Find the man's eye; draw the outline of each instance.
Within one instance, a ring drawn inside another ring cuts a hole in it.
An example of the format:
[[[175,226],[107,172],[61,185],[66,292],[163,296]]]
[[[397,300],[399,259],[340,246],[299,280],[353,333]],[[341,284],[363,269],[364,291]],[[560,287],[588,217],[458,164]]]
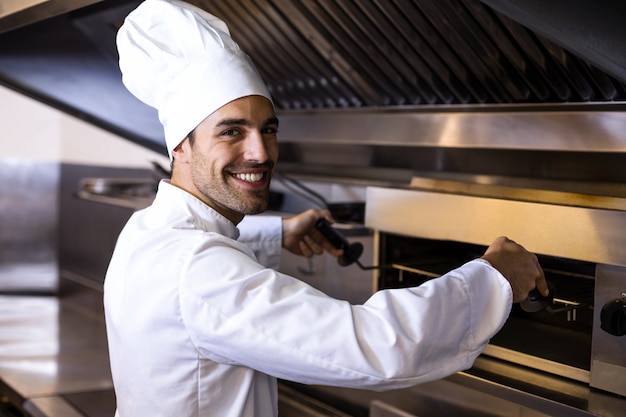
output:
[[[236,129],[229,129],[222,132],[222,136],[233,136],[237,134],[238,132],[238,130]]]
[[[278,130],[277,127],[271,126],[270,126],[263,128],[261,131],[262,134],[277,134]]]

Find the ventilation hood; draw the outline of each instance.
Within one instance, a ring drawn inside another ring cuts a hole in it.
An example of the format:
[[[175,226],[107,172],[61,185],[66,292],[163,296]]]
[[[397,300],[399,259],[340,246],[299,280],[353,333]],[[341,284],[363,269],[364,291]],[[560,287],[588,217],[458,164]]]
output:
[[[626,74],[626,3],[620,0],[605,0],[600,8],[594,0],[365,0],[192,0],[188,1],[226,20],[235,39],[252,57],[269,86],[281,119],[281,158],[303,163],[302,153],[329,155],[328,148],[340,149],[372,162],[372,156],[391,152],[402,158],[407,147],[440,148],[480,148],[615,152],[626,152],[626,140],[622,138]],[[122,87],[114,36],[124,17],[140,2],[125,0],[90,1],[42,0],[29,12],[0,10],[0,83],[71,113],[150,148],[165,153],[163,136],[155,111],[136,100]],[[7,4],[27,4],[16,0]]]
[[[0,6],[0,32],[3,32],[28,25],[35,22],[72,11],[98,2],[103,0],[3,0]]]

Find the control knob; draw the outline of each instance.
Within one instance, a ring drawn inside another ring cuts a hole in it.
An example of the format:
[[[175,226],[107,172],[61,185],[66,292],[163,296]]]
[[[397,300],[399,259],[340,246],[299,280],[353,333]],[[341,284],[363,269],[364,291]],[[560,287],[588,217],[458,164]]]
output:
[[[617,336],[621,336],[626,335],[626,293],[622,294],[622,298],[613,300],[604,305],[601,311],[600,320],[601,328],[610,334]]]

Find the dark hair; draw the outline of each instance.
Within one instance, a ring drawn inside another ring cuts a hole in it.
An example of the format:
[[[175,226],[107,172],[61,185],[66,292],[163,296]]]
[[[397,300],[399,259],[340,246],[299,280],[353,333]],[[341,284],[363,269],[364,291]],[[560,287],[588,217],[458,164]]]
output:
[[[195,127],[187,136],[188,140],[189,138],[190,145],[194,146],[193,145],[195,140]]]
[[[185,138],[189,140],[190,145],[193,146],[193,145],[195,141],[195,127]],[[170,168],[173,173],[174,167],[174,162],[175,160],[172,154],[172,158],[170,164]]]

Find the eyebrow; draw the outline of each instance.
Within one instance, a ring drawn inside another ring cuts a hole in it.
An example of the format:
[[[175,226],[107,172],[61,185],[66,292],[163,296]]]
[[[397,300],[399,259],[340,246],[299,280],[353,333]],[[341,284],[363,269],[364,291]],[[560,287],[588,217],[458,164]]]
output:
[[[250,120],[246,119],[238,119],[232,118],[234,119],[224,119],[215,125],[218,128],[241,125],[239,126],[247,126],[251,125]],[[263,124],[263,126],[271,125],[273,124],[278,125],[280,120],[276,117],[269,117]]]

